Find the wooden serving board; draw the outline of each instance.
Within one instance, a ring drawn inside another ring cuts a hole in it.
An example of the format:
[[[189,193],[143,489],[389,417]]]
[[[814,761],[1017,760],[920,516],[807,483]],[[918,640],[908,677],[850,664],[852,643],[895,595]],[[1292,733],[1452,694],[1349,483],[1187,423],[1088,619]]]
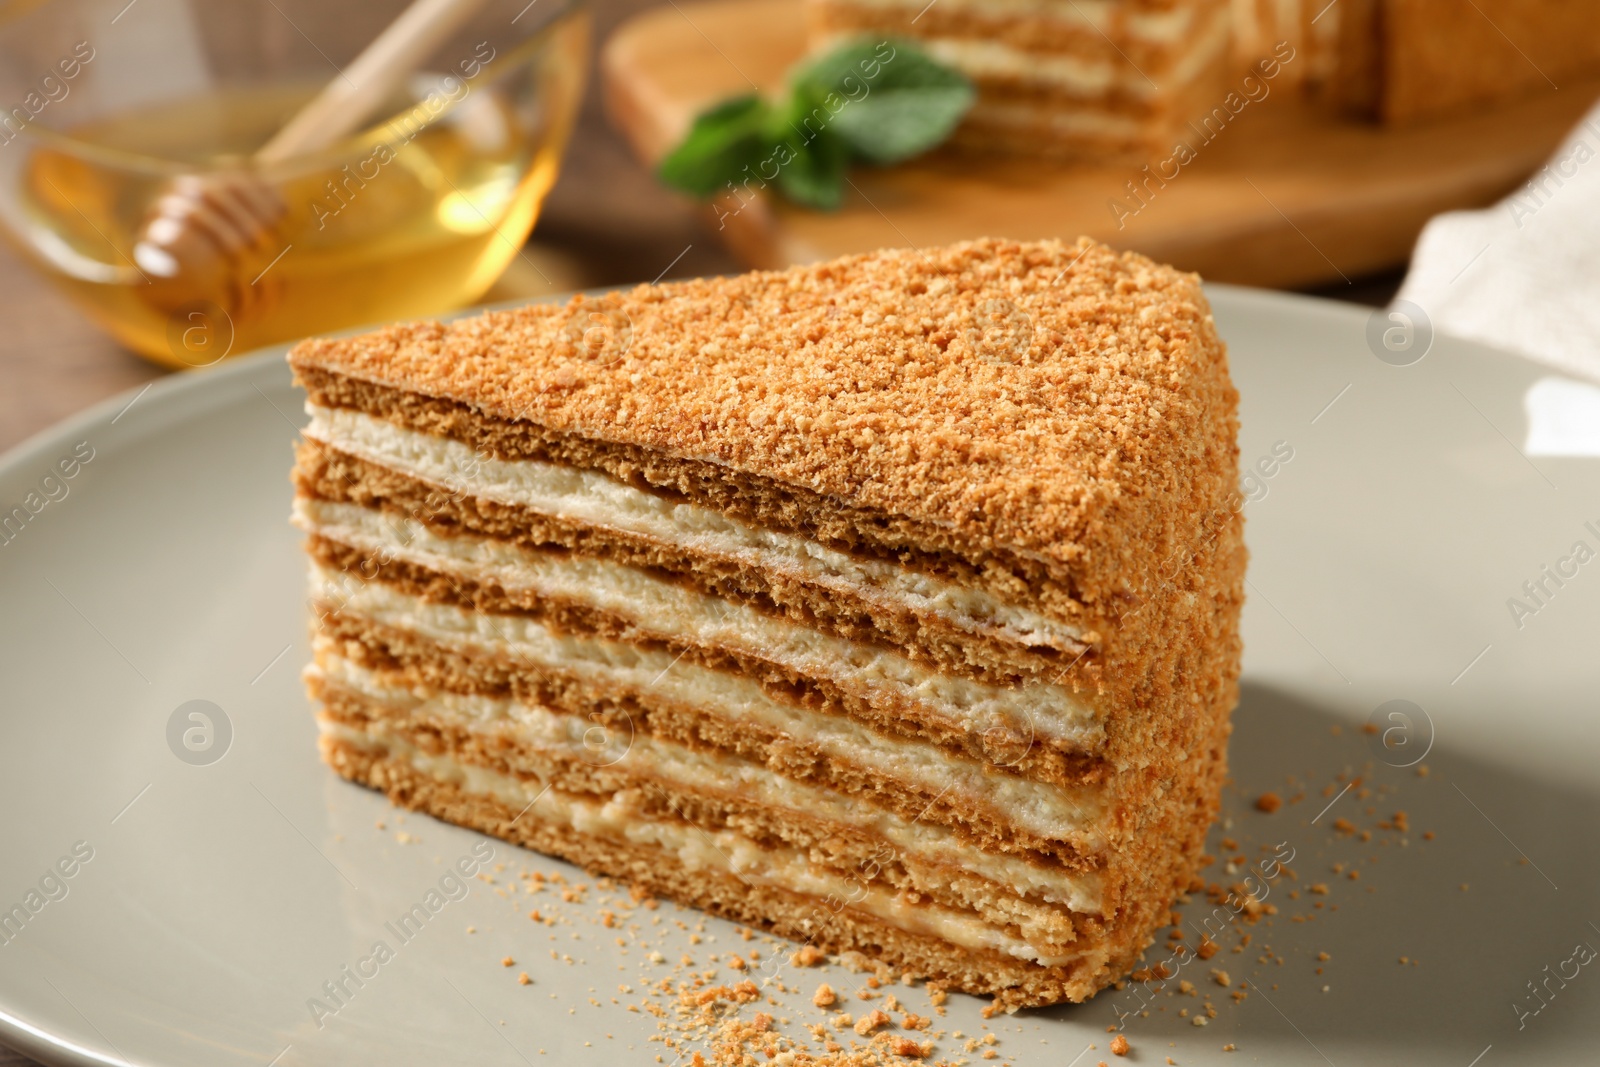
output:
[[[1336,283],[1404,264],[1425,221],[1442,211],[1492,204],[1542,165],[1600,93],[1600,81],[1577,82],[1505,106],[1413,129],[1391,130],[1337,118],[1308,103],[1280,77],[1264,100],[1250,104],[1142,207],[1127,193],[1127,182],[1145,177],[1136,166],[1066,165],[1016,158],[939,153],[897,168],[857,168],[840,211],[814,212],[770,197],[720,218],[719,236],[751,267],[773,268],[890,246],[933,246],[979,236],[1073,239],[1082,233],[1225,282],[1284,288]],[[653,164],[680,139],[699,110],[723,97],[752,90],[777,91],[806,44],[800,0],[673,0],[622,25],[605,44],[600,62],[607,110],[644,160]],[[1126,209],[1120,220],[1110,204],[1115,197]]]

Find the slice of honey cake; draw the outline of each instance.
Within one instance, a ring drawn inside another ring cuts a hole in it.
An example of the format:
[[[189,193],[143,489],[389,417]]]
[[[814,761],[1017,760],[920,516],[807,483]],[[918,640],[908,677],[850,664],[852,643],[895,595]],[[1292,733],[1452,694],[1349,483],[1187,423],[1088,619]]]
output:
[[[846,38],[907,38],[941,61],[967,75],[979,96],[953,138],[966,147],[1070,158],[1143,161],[1152,153],[1168,153],[1182,124],[1221,104],[1233,49],[1233,0],[1007,0],[938,0],[805,0],[811,49],[821,51]]]
[[[1018,1006],[1082,999],[1128,972],[1193,875],[1217,804],[1237,683],[1244,552],[1237,490],[1236,391],[1197,278],[1093,244],[989,242],[881,253],[785,271],[679,283],[297,345],[289,357],[313,418],[298,449],[296,514],[311,557],[316,662],[306,671],[327,761],[344,777],[386,791],[392,800],[829,951],[860,950],[906,972]]]

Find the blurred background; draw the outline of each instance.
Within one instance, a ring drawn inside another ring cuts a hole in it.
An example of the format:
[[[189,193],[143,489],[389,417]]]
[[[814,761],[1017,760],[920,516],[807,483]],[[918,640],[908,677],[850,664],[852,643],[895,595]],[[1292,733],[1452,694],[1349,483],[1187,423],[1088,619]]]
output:
[[[670,266],[669,277],[733,271],[739,265],[705,230],[695,203],[661,186],[604,117],[598,85],[591,75],[584,80],[577,118],[558,177],[545,203],[534,237],[483,299],[492,302],[651,279]],[[24,256],[15,240],[0,244],[0,345],[0,448],[4,448],[96,401],[167,373],[109,336]],[[592,54],[615,25],[650,5],[646,0],[599,0],[589,6],[595,30],[584,47]],[[21,63],[12,60],[10,71],[31,83],[40,78],[37,71],[23,76]],[[354,4],[334,4],[330,23],[338,21],[338,8],[356,9]],[[18,145],[5,145],[0,156],[14,153]],[[63,38],[62,55],[70,54],[71,42]],[[123,18],[132,22],[137,6]]]
[[[929,48],[976,81],[979,99],[956,140],[903,167],[852,169],[838,211],[816,211],[747,185],[708,205],[665,186],[654,170],[708,105],[748,92],[780,96],[797,61],[837,37],[942,31],[937,2],[883,25],[885,7],[830,0],[592,0],[574,12],[551,0],[473,7],[499,37],[470,25],[437,31],[430,80],[396,82],[378,114],[406,115],[488,85],[408,141],[406,168],[437,171],[426,244],[390,241],[408,224],[403,196],[368,192],[359,174],[386,166],[381,139],[354,132],[332,150],[256,154],[246,186],[214,169],[219,137],[234,168],[317,90],[317,80],[350,62],[406,5],[231,1],[196,19],[181,0],[0,4],[0,87],[9,110],[0,139],[0,201],[9,242],[0,252],[0,449],[98,400],[178,369],[215,363],[214,310],[232,322],[225,354],[330,329],[583,289],[786,265],[887,245],[926,245],[982,235],[1073,238],[1082,232],[1227,281],[1300,291],[1378,307],[1400,288],[1418,232],[1440,211],[1489,206],[1534,177],[1600,93],[1596,65],[1592,4],[1492,2],[1445,39],[1435,32],[1447,16],[1432,0],[1390,4],[1389,26],[1362,25],[1380,5],[1338,3],[1202,0],[1188,14],[1226,26],[1232,59],[1180,92],[1172,74],[1209,31],[1201,20],[1168,37],[1099,3],[1089,21],[1136,90],[1106,90],[1107,112],[1148,125],[1142,140],[1088,148],[1040,120],[990,40]],[[150,79],[149,56],[169,56],[178,81],[185,61],[226,71],[214,99],[146,110],[140,124],[106,123],[105,82]],[[204,197],[242,233],[215,291],[163,290],[162,271],[185,258]],[[298,89],[280,101],[227,95],[294,63]],[[277,197],[311,203],[303,234],[284,240]],[[340,235],[372,231],[361,249],[317,243],[345,208]],[[91,148],[50,138],[102,123]],[[181,351],[190,321],[206,326],[196,359]],[[1406,54],[1384,58],[1362,43],[1400,40]],[[251,333],[252,298],[273,311]],[[537,219],[525,246],[506,241]],[[192,166],[212,185],[184,186]],[[98,111],[83,86],[101,80]],[[1468,82],[1438,73],[1468,68]]]

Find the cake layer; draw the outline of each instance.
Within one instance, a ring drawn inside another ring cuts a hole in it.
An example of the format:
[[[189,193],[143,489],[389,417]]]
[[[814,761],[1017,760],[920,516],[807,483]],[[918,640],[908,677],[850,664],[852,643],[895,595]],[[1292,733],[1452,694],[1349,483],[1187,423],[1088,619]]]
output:
[[[452,438],[422,434],[353,410],[310,407],[311,423],[303,432],[307,438],[448,492],[520,507],[533,515],[564,518],[589,527],[629,533],[695,556],[733,560],[823,587],[832,595],[882,600],[902,611],[926,615],[962,630],[992,636],[1018,645],[1078,653],[1085,648],[1080,630],[1028,609],[1004,603],[988,593],[930,576],[893,562],[853,556],[788,533],[754,527],[722,513],[633,487],[603,473],[533,460],[505,461],[481,455]]]
[[[800,679],[816,679],[866,700],[927,707],[932,715],[979,730],[999,727],[1081,750],[1092,750],[1104,733],[1096,714],[1065,687],[1039,682],[1012,687],[989,684],[919,665],[890,648],[856,643],[662,579],[645,570],[567,554],[531,551],[502,541],[465,534],[442,536],[424,523],[355,506],[303,499],[296,499],[296,523],[328,547],[311,547],[337,569],[415,589],[444,585],[443,599],[493,613],[547,618],[565,614],[562,625],[570,630],[582,627],[627,638],[775,666]]]
[[[883,808],[867,790],[855,796],[774,773],[763,763],[655,737],[603,717],[574,716],[509,701],[445,694],[420,695],[386,684],[392,680],[323,651],[306,675],[310,693],[322,706],[325,719],[359,731],[384,736],[494,772],[534,781],[571,795],[606,796],[631,789],[647,795],[652,810],[668,810],[709,830],[733,826],[810,851],[847,871],[854,865],[853,843],[879,847],[880,853],[923,870],[965,871],[1017,897],[1087,915],[1104,913],[1109,887],[1100,871],[1069,869],[1035,855],[997,852],[979,848],[961,830]]]
[[[295,477],[302,498],[329,504],[355,505],[400,518],[420,521],[441,535],[472,534],[547,555],[558,554],[626,566],[791,623],[800,623],[838,639],[893,648],[920,665],[1000,685],[1027,678],[1057,681],[1073,689],[1085,705],[1093,705],[1096,658],[1087,647],[1073,654],[1009,640],[992,626],[984,631],[960,628],[922,604],[924,611],[865,586],[847,587],[845,581],[766,567],[762,560],[710,554],[610,528],[592,526],[566,516],[551,516],[430,484],[317,443],[301,444]]]
[[[853,557],[791,535],[744,527],[739,533],[782,542],[775,548],[729,545],[739,534],[690,534],[668,541],[669,531],[629,529],[585,517],[582,505],[551,502],[539,508],[503,499],[511,494],[495,484],[472,484],[466,479],[427,480],[395,469],[396,463],[367,458],[316,441],[299,445],[296,479],[301,495],[328,502],[355,504],[418,520],[444,533],[465,532],[541,550],[628,565],[783,619],[801,622],[842,639],[895,647],[917,662],[978,679],[1004,683],[1023,678],[1064,679],[1092,703],[1096,658],[1071,627],[996,601],[989,594],[923,575],[898,564]],[[639,493],[667,510],[704,512],[691,518],[715,524],[714,513]],[[459,449],[459,443],[423,437]]]
[[[1283,63],[1277,76],[1287,84],[1306,83],[1315,86],[1327,75],[1337,54],[1338,28],[1343,4],[1322,0],[1233,0],[1234,42],[1237,68],[1247,69],[1270,57]]]
[[[1003,19],[979,19],[934,5],[913,29],[893,19],[875,18],[872,7],[858,8],[853,20],[841,4],[831,3],[827,14],[853,31],[836,35],[843,38],[865,30],[914,34],[917,46],[971,78],[983,98],[991,88],[1028,89],[1047,93],[1062,103],[1157,102],[1178,92],[1206,74],[1231,46],[1231,13],[1223,6],[1202,14],[1180,48],[1145,51],[1138,59],[1128,56],[1097,33],[1083,36],[1080,48],[1054,49],[1038,39],[1004,41],[998,32],[1005,24]],[[830,35],[823,34],[817,47],[828,48]]]
[[[727,841],[747,857],[769,854],[803,857],[816,877],[922,900],[934,908],[963,913],[974,921],[1026,944],[1034,959],[1068,955],[1104,934],[1105,921],[1098,912],[1076,913],[1065,905],[1021,895],[938,847],[900,847],[865,829],[804,812],[764,807],[732,798],[720,803],[647,777],[620,777],[621,787],[568,789],[570,775],[543,776],[509,769],[503,761],[485,760],[474,746],[459,751],[441,746],[427,730],[410,730],[377,707],[355,707],[352,696],[335,688],[324,690],[334,698],[319,719],[322,734],[413,754],[431,766],[448,768],[452,776],[504,782],[503,794],[522,797],[521,810],[537,796],[549,796],[590,808],[602,808],[641,827],[665,825],[705,841]],[[1078,891],[1055,883],[1051,889],[1058,894]]]
[[[892,30],[897,36],[1001,43],[1014,50],[1050,57],[1068,57],[1104,63],[1119,59],[1121,71],[1136,66],[1153,75],[1164,73],[1175,59],[1192,53],[1203,39],[1209,18],[1224,5],[1217,0],[1150,6],[1105,1],[1094,6],[1050,0],[960,0],[931,5],[915,0],[808,0],[807,13],[813,47],[821,49],[828,36]]]
[[[367,575],[404,594],[462,608],[554,625],[561,630],[610,640],[655,643],[699,665],[749,675],[770,686],[802,691],[826,701],[984,735],[983,744],[1012,754],[997,761],[1007,765],[1036,743],[1067,751],[1097,751],[1104,736],[1104,753],[1116,766],[1165,765],[1184,758],[1197,700],[1237,673],[1238,641],[1231,629],[1238,609],[1245,556],[1235,514],[1192,559],[1174,562],[1172,579],[1149,610],[1161,612],[1170,639],[1150,658],[1148,675],[1130,680],[1125,704],[1103,713],[1090,712],[1066,689],[1041,683],[1005,689],[915,665],[891,650],[852,643],[657,579],[638,569],[617,567],[621,580],[614,585],[597,562],[537,553],[537,566],[522,570],[524,551],[491,539],[440,536],[418,523],[348,505],[299,499],[300,521],[315,533],[307,548],[326,570],[357,584]],[[338,605],[349,590],[333,590],[325,598]]]
[[[1065,4],[1060,0],[942,0],[940,7],[963,15],[1001,19],[1009,21],[1040,20],[1051,25],[1099,34],[1121,34],[1132,40],[1169,44],[1180,43],[1194,25],[1197,5],[1191,0],[1073,0]],[[850,6],[914,18],[928,9],[924,0],[849,0]]]
[[[812,863],[801,850],[763,845],[731,829],[706,832],[690,824],[645,816],[623,799],[599,800],[544,787],[544,782],[521,779],[423,750],[393,736],[372,736],[336,723],[323,723],[323,731],[335,744],[364,745],[442,782],[458,782],[466,792],[489,795],[530,822],[565,825],[588,835],[652,846],[692,871],[730,873],[746,883],[775,886],[818,899],[854,897],[855,908],[914,933],[933,934],[968,949],[985,949],[1048,966],[1066,963],[1073,957],[1041,957],[1037,948],[974,915],[928,902],[910,902],[864,876],[856,878]]]
[[[323,756],[344,778],[385,791],[395,803],[574,862],[592,872],[617,877],[644,890],[832,952],[861,951],[885,962],[897,972],[971,992],[992,995],[1007,1008],[1085,999],[1131,967],[1147,938],[1126,927],[1108,931],[1095,941],[1077,944],[1075,956],[1046,966],[1027,958],[1026,942],[961,922],[960,915],[946,916],[906,898],[871,897],[871,907],[888,915],[905,916],[911,929],[860,907],[861,884],[847,883],[844,891],[821,897],[757,880],[748,869],[735,874],[735,851],[692,848],[693,867],[672,849],[688,838],[669,839],[667,848],[650,840],[651,827],[637,843],[624,836],[633,822],[626,820],[615,837],[586,820],[568,820],[553,805],[548,816],[535,819],[523,813],[533,796],[521,782],[507,792],[496,791],[497,781],[427,763],[420,770],[408,751],[397,754],[370,739],[324,734]],[[989,944],[987,948],[967,947],[955,938]]]
[[[1065,752],[1003,725],[974,732],[959,724],[923,717],[914,721],[904,708],[894,712],[795,685],[790,677],[754,676],[701,666],[700,661],[664,649],[553,632],[528,620],[516,624],[529,642],[513,645],[499,626],[471,626],[459,607],[421,602],[380,583],[350,596],[347,584],[315,594],[312,602],[319,615],[318,639],[335,642],[340,652],[360,664],[421,688],[516,699],[574,714],[592,715],[611,708],[636,720],[652,732],[705,744],[740,723],[739,743],[776,743],[781,723],[839,718],[863,726],[870,737],[909,737],[937,746],[950,757],[974,760],[1042,782],[1060,785],[1092,785],[1105,782],[1112,770],[1104,758],[1080,752]],[[751,712],[763,715],[762,732],[752,733]],[[729,706],[739,709],[734,716],[716,710]]]
[[[421,432],[453,438],[499,459],[533,459],[604,472],[754,525],[804,536],[836,550],[886,558],[1074,626],[1110,657],[1125,640],[1135,657],[1156,643],[1153,619],[1098,636],[1097,629],[1127,614],[1160,579],[1161,562],[1194,550],[1194,518],[1220,506],[1237,487],[1236,398],[1205,299],[1193,277],[1095,246],[985,241],[916,253],[884,252],[789,271],[662,285],[563,306],[533,305],[448,324],[413,323],[350,339],[303,341],[288,357],[314,405],[355,409]],[[991,338],[999,315],[1014,343],[995,349]]]
[[[494,728],[499,747],[548,764],[571,765],[574,761],[601,770],[616,768],[700,789],[735,788],[747,795],[797,807],[830,804],[838,793],[849,792],[903,818],[946,827],[983,846],[1015,853],[1059,853],[1066,844],[1091,856],[1103,845],[1097,828],[1104,814],[1096,786],[1056,787],[1011,775],[990,773],[982,763],[948,756],[942,749],[920,742],[882,738],[847,720],[813,716],[780,733],[762,721],[761,709],[721,705],[723,729],[711,732],[722,745],[686,745],[646,730],[648,722],[613,716],[614,728],[599,730],[603,743],[586,731],[605,720],[594,715],[565,713],[501,697],[401,688],[325,646],[319,655],[320,685],[335,685],[433,728],[466,731]],[[741,717],[754,729],[777,733],[781,740],[773,745],[747,744],[730,754]]]
[[[1115,841],[1116,857],[1133,863],[1149,849],[1159,850],[1167,794],[1198,771],[1195,761],[1236,698],[1229,665],[1238,661],[1237,637],[1228,638],[1229,619],[1236,618],[1236,599],[1204,604],[1188,598],[1192,609],[1171,656],[1173,675],[1165,681],[1176,703],[1160,705],[1144,717],[1109,723],[1125,747],[1138,753],[1140,761],[1100,780],[1107,821],[1097,825],[1093,841],[1068,832],[1064,844],[1041,837],[991,806],[984,817],[969,807],[950,807],[954,794],[930,799],[930,791],[883,794],[901,814],[958,828],[988,848],[1033,850],[1079,867],[1098,850],[1101,837]],[[582,715],[608,694],[584,661],[634,655],[638,647],[624,630],[596,630],[588,619],[556,614],[563,642],[552,647],[549,612],[541,618],[508,613],[495,592],[494,611],[471,611],[476,594],[436,575],[432,585],[396,586],[389,581],[400,563],[354,552],[342,561],[327,554],[332,542],[314,541],[311,548],[326,565],[316,576],[313,600],[330,631],[344,627],[342,620],[371,621],[390,630],[410,630],[439,645],[488,650],[527,671],[557,679],[558,672],[573,680],[571,708]],[[750,665],[695,657],[691,648],[642,648],[658,654],[649,667],[666,671],[665,680],[684,665],[706,667],[734,678]],[[636,700],[627,705],[648,721],[647,709],[665,701],[651,690],[643,706]],[[839,780],[850,789],[891,784]],[[1222,558],[1243,565],[1236,543]],[[1206,555],[1192,565],[1208,571],[1217,565]],[[814,759],[797,765],[821,773]],[[1038,742],[1023,741],[1024,752],[1033,752]],[[664,685],[658,673],[649,684]],[[1007,731],[1013,745],[1021,739]],[[549,608],[534,599],[533,608]]]
[[[485,457],[511,462],[528,460],[608,475],[614,482],[636,486],[755,528],[799,537],[814,545],[857,558],[898,565],[949,586],[984,592],[997,602],[1025,607],[1068,627],[1086,644],[1097,644],[1102,636],[1087,625],[1092,614],[1066,584],[1051,583],[1047,562],[1030,554],[973,546],[947,527],[874,512],[851,503],[823,498],[807,489],[741,473],[702,460],[664,455],[617,442],[597,441],[554,432],[522,421],[497,418],[450,399],[407,392],[382,383],[356,379],[313,365],[296,367],[296,380],[307,390],[309,409],[354,411],[427,436],[456,441],[471,450],[474,464]],[[358,473],[340,468],[331,476],[359,484]],[[340,453],[324,447],[316,458],[335,465]],[[314,470],[303,445],[299,456],[303,470]]]
[[[664,610],[659,630],[641,624],[642,605],[612,589],[576,583],[572,601],[550,598],[560,587],[530,588],[502,572],[485,570],[473,578],[446,560],[416,553],[439,539],[451,550],[477,552],[472,539],[416,530],[383,542],[378,531],[323,527],[358,544],[313,535],[307,549],[339,581],[321,596],[335,615],[352,595],[375,596],[362,577],[380,579],[369,586],[469,612],[482,611],[495,621],[480,634],[510,656],[537,663],[534,653],[502,640],[508,620],[599,640],[652,643],[684,662],[752,678],[770,692],[822,710],[837,711],[878,727],[947,742],[956,737],[1002,767],[1050,781],[1069,769],[1051,756],[1097,753],[1119,769],[1145,766],[1158,775],[1171,772],[1190,752],[1203,706],[1236,675],[1239,648],[1231,629],[1238,612],[1244,557],[1236,515],[1202,551],[1175,568],[1172,583],[1155,602],[1168,626],[1168,641],[1153,651],[1146,676],[1130,679],[1119,703],[1092,714],[1060,687],[1001,688],[919,667],[889,650],[850,644],[792,623],[772,631],[743,627],[739,608],[666,583],[667,605],[699,601],[712,629],[695,631],[693,615]],[[348,506],[300,500],[298,507],[344,507],[356,521],[394,530],[389,517]],[[1146,787],[1118,786],[1130,825],[1145,801]],[[487,540],[481,547],[490,559],[517,549]],[[590,607],[594,596],[608,597],[616,612]],[[400,630],[409,627],[402,609],[389,617]],[[757,628],[770,619],[751,611]],[[713,636],[720,644],[697,643]]]

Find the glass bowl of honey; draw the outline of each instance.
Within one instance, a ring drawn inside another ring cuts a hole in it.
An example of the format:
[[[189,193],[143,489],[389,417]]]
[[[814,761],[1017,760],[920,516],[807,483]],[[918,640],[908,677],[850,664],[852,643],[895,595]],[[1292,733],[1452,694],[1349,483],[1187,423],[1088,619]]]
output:
[[[405,0],[36,0],[0,6],[0,225],[15,246],[120,343],[176,369],[205,366],[260,346],[364,324],[439,314],[477,301],[518,256],[553,182],[578,109],[588,55],[588,13],[570,0],[470,0],[407,64],[333,143],[266,162],[263,149],[411,5]],[[205,258],[169,255],[157,239],[162,209],[187,190],[217,189],[269,206],[256,225],[233,214],[226,197],[185,224],[212,237]],[[214,236],[243,230],[245,239],[230,241]]]

